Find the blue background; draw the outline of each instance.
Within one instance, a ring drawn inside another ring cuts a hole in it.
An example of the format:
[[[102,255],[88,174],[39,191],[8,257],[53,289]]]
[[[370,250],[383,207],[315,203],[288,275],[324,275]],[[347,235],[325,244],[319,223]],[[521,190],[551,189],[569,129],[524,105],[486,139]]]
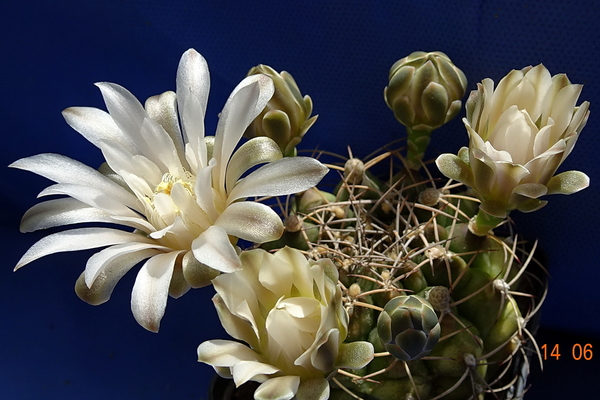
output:
[[[0,135],[1,139],[0,166],[5,166],[19,158],[45,152],[61,153],[96,167],[102,162],[101,153],[63,122],[60,112],[71,105],[105,108],[94,81],[119,82],[142,100],[175,87],[175,74],[180,55],[192,46],[206,57],[211,73],[211,91],[206,119],[207,133],[215,130],[217,116],[232,89],[253,65],[264,63],[293,74],[303,93],[312,97],[319,118],[300,148],[320,148],[345,154],[348,145],[361,157],[404,134],[382,99],[390,65],[415,50],[443,50],[468,75],[470,92],[480,80],[489,76],[496,82],[512,69],[544,63],[552,74],[566,72],[572,82],[585,84],[580,100],[591,101],[591,116],[572,155],[561,168],[583,170],[591,177],[591,187],[573,196],[554,196],[547,207],[533,214],[512,214],[521,233],[529,239],[539,238],[553,278],[542,316],[543,340],[561,343],[562,359],[548,361],[544,375],[534,376],[530,399],[579,393],[597,377],[600,353],[589,362],[570,362],[572,344],[589,342],[600,352],[598,225],[600,111],[599,3],[592,1],[319,1],[285,2],[249,1],[12,1],[0,12]],[[24,251],[45,233],[19,234],[19,217],[36,202],[36,195],[50,183],[34,174],[1,167],[0,228],[4,252],[0,272],[0,399],[205,399],[213,368],[196,362],[196,346],[204,340],[225,337],[211,304],[211,288],[192,291],[178,300],[170,300],[158,336],[136,325],[130,310],[130,294],[135,273],[126,275],[107,304],[95,308],[79,301],[72,288],[92,251],[47,256],[15,273],[11,270]],[[466,134],[459,117],[436,133],[430,154],[431,158],[442,152],[455,152],[466,143]]]

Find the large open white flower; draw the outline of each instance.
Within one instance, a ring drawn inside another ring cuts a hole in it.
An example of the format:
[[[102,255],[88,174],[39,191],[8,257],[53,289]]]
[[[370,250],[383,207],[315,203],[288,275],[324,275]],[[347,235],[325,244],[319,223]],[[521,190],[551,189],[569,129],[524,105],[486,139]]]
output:
[[[109,112],[87,107],[70,107],[63,112],[66,122],[102,151],[107,163],[98,171],[70,158],[55,154],[42,154],[18,160],[9,166],[37,173],[57,183],[41,191],[39,196],[68,195],[32,206],[23,217],[21,231],[26,232],[63,225],[93,222],[119,224],[133,229],[127,231],[106,227],[72,229],[49,235],[34,244],[19,261],[15,269],[51,253],[106,247],[89,259],[76,287],[79,296],[93,305],[107,301],[115,285],[124,274],[142,260],[148,259],[139,271],[133,288],[131,306],[136,320],[148,330],[157,331],[166,306],[168,294],[179,297],[192,287],[203,287],[220,272],[231,272],[241,267],[234,243],[239,238],[259,243],[278,239],[284,230],[279,216],[269,206],[245,199],[258,196],[276,196],[300,192],[316,185],[328,169],[315,159],[306,157],[284,158],[275,142],[267,138],[252,139],[235,150],[246,128],[263,109],[275,91],[271,79],[263,75],[248,76],[234,90],[224,106],[214,137],[204,135],[204,119],[210,83],[207,63],[200,54],[191,48],[182,55],[177,74],[177,93],[168,92],[149,98],[143,106],[129,91],[113,83],[98,83]],[[246,172],[259,164],[265,164],[250,172]]]
[[[361,341],[343,343],[347,336],[348,318],[342,302],[337,269],[330,259],[322,259],[316,262],[309,262],[299,250],[286,247],[272,254],[260,249],[246,251],[240,256],[244,269],[217,277],[213,282],[217,293],[213,299],[222,324],[228,333],[236,339],[245,341],[250,347],[238,342],[227,340],[212,340],[204,342],[198,347],[198,360],[212,365],[221,376],[233,378],[238,386],[250,380],[262,383],[253,395],[256,400],[325,400],[329,398],[329,384],[327,379],[340,368],[360,369],[373,360],[374,350],[372,343]]]
[[[589,102],[583,102],[580,106],[576,106],[583,85],[572,84],[564,73],[552,76],[549,71],[541,64],[536,66],[512,71],[499,82],[495,89],[492,79],[484,79],[472,93],[466,104],[466,116],[463,120],[470,138],[469,148],[462,148],[458,155],[443,154],[435,161],[442,173],[471,187],[481,200],[481,209],[493,217],[504,218],[509,210],[518,209],[525,212],[537,210],[548,202],[538,198],[548,194],[570,194],[583,189],[589,185],[589,178],[584,173],[577,171],[568,171],[555,175],[558,168],[571,152],[589,116]]]

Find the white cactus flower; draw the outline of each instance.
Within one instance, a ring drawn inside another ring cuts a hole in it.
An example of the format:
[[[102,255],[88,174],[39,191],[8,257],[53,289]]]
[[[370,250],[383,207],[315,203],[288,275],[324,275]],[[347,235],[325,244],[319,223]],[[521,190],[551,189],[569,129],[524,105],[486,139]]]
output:
[[[133,288],[131,306],[136,320],[148,330],[157,331],[165,309],[168,295],[179,297],[192,287],[206,286],[220,272],[231,272],[241,267],[234,242],[239,238],[259,243],[278,239],[284,230],[279,216],[268,206],[245,199],[257,196],[274,196],[294,193],[314,187],[327,172],[327,168],[313,158],[283,158],[278,146],[271,139],[259,138],[250,140],[234,151],[246,128],[263,109],[275,91],[271,79],[261,74],[246,78],[235,88],[224,106],[214,137],[204,135],[204,119],[210,83],[207,63],[200,54],[191,48],[182,55],[177,74],[177,93],[168,92],[149,98],[144,106],[127,90],[115,83],[98,83],[109,112],[87,107],[70,107],[63,112],[66,122],[102,151],[107,163],[99,172],[75,160],[56,154],[42,154],[18,160],[9,166],[37,173],[57,183],[40,192],[40,196],[63,194],[69,197],[50,200],[34,206],[23,217],[21,230],[25,232],[58,226],[92,222],[118,224],[132,229],[128,231],[105,227],[74,229],[52,234],[35,243],[18,262],[17,269],[39,258],[53,253],[109,246],[90,258],[76,286],[79,297],[93,304],[106,302],[120,278],[138,262],[148,259],[139,271]],[[248,170],[259,164],[264,165],[243,177]]]
[[[462,148],[458,155],[443,154],[435,161],[441,172],[448,177],[459,181],[474,189],[481,201],[481,209],[493,217],[504,218],[509,210],[518,209],[525,212],[537,210],[548,202],[538,198],[548,194],[571,194],[589,186],[589,177],[580,171],[568,171],[555,175],[558,168],[571,152],[581,131],[587,122],[589,105],[587,101],[576,107],[582,87],[569,81],[565,74],[551,76],[548,70],[541,64],[534,67],[527,67],[522,70],[514,70],[501,80],[495,89],[492,79],[484,79],[476,91],[472,92],[466,104],[466,116],[463,120],[470,138],[469,148]]]
[[[217,292],[213,300],[223,326],[233,338],[247,342],[250,348],[241,343],[227,340],[213,340],[202,343],[198,349],[199,361],[212,365],[221,376],[233,378],[238,386],[250,380],[261,382],[254,395],[257,400],[291,399],[306,400],[325,400],[329,398],[329,385],[327,378],[333,375],[338,368],[361,368],[373,359],[373,345],[367,342],[343,343],[347,334],[348,317],[342,303],[337,270],[331,261],[323,259],[317,262],[309,262],[300,251],[286,247],[273,254],[260,249],[243,252],[240,256],[244,269],[214,278],[213,285]]]

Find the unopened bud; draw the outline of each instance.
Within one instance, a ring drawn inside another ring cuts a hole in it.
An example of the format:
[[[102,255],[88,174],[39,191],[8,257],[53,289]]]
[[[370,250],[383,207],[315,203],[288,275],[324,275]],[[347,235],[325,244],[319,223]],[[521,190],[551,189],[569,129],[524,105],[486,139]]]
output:
[[[265,108],[246,130],[243,136],[250,138],[265,136],[274,140],[281,149],[284,156],[296,156],[296,147],[301,141],[303,136],[316,120],[317,116],[309,118],[313,107],[311,98],[307,95],[303,97],[292,75],[285,71],[279,73],[269,66],[265,65],[258,65],[250,70],[248,75],[263,74],[269,76],[273,81],[275,88],[275,92]]]

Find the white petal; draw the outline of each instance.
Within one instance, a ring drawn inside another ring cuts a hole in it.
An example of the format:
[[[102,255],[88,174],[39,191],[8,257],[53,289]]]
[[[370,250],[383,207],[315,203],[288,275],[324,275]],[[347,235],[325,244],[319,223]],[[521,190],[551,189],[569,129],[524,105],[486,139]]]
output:
[[[234,364],[231,369],[234,381],[237,386],[241,385],[250,380],[258,375],[270,375],[280,371],[279,369],[269,364],[259,362],[251,360],[249,361],[240,361]]]
[[[225,230],[217,226],[211,226],[197,238],[192,243],[192,250],[195,258],[200,262],[212,268],[222,272],[231,272],[241,269],[241,264],[239,258]]]
[[[124,134],[128,135],[133,143],[135,143],[141,154],[156,164],[161,165],[160,151],[163,150],[156,147],[156,136],[153,134],[148,134],[149,129],[148,125],[158,125],[155,121],[148,122],[149,118],[145,110],[139,101],[126,89],[119,85],[106,82],[95,83],[100,89],[110,115]],[[171,140],[163,129],[162,135]]]
[[[227,101],[220,116],[215,137],[215,141],[213,153],[213,157],[217,159],[218,167],[216,174],[218,185],[214,185],[219,190],[224,189],[226,168],[235,148],[249,124],[260,114],[274,93],[274,86],[272,80],[265,75],[260,74],[246,77],[233,91]]]
[[[215,225],[219,226],[225,230],[227,234],[256,243],[262,243],[279,239],[283,233],[284,229],[282,220],[271,208],[263,204],[249,201],[230,204],[216,220]]]
[[[116,124],[125,135],[129,136],[130,140],[146,155],[146,150],[145,141],[140,134],[140,130],[143,122],[147,115],[143,107],[136,97],[123,87],[114,83],[104,82],[99,82],[95,84],[100,90],[110,115]]]
[[[148,146],[152,151],[152,159],[161,170],[167,170],[176,175],[182,175],[183,169],[180,161],[173,141],[163,128],[162,126],[148,117],[144,118],[141,130],[141,134],[148,144]]]
[[[115,263],[120,264],[134,265],[138,262],[155,254],[159,251],[165,252],[172,251],[169,248],[156,244],[132,242],[117,245],[109,247],[95,254],[89,258],[84,272],[85,282],[88,287],[91,287],[98,275]]]
[[[160,183],[162,179],[163,173],[154,163],[142,155],[134,155],[130,153],[124,148],[117,143],[105,143],[102,147],[102,152],[105,159],[110,168],[122,177],[131,189],[132,188],[129,181],[125,178],[126,172],[146,181],[149,185],[154,187]],[[153,193],[151,189],[147,194]]]
[[[197,350],[198,357],[198,361],[203,362],[218,367],[230,367],[241,361],[262,361],[260,355],[248,347],[240,343],[227,340],[209,340],[200,344]]]
[[[198,170],[196,177],[195,187],[194,189],[197,203],[207,215],[210,221],[215,221],[218,216],[218,213],[215,207],[212,181],[212,170],[216,165],[216,161],[213,157],[207,166]]]
[[[269,379],[261,384],[256,390],[254,394],[254,400],[291,400],[297,392],[300,384],[300,376],[283,376]]]
[[[62,198],[42,202],[31,207],[23,216],[20,227],[21,232],[31,232],[36,230],[71,224],[90,222],[114,222],[110,214],[105,211],[89,206],[73,198]]]
[[[81,228],[56,233],[47,236],[43,238],[30,247],[28,251],[24,254],[16,265],[15,270],[37,259],[50,254],[61,252],[82,250],[129,242],[133,242],[152,243],[152,241],[141,235],[110,228]]]
[[[272,162],[282,158],[283,156],[279,147],[275,141],[266,137],[256,137],[243,144],[232,156],[227,168],[226,177],[226,190],[230,191],[238,180],[246,171],[255,166],[264,163]]]
[[[207,229],[211,224],[206,213],[200,207],[193,196],[181,183],[177,182],[173,186],[171,190],[171,199],[175,205],[180,211],[180,215],[185,218],[186,225],[193,224],[203,231]]]
[[[67,183],[92,186],[100,190],[130,207],[139,211],[139,205],[136,197],[131,193],[126,190],[97,171],[80,162],[58,154],[45,153],[21,159],[14,162],[9,167],[17,168],[29,171],[45,177],[59,183]]]
[[[184,136],[185,142],[189,144],[199,167],[206,166],[207,161],[206,152],[206,147],[204,141],[204,120],[210,87],[210,79],[208,67],[205,59],[197,52],[193,49],[189,49],[183,54],[178,67],[176,83],[177,99],[177,104]]]
[[[175,92],[167,91],[159,95],[148,98],[145,103],[145,109],[150,118],[159,123],[165,130],[171,138],[177,151],[178,156],[180,160],[184,160],[185,158],[183,137],[180,128],[177,113],[177,100]]]
[[[328,172],[328,168],[315,159],[310,157],[292,157],[281,159],[265,165],[261,167],[244,178],[240,180],[230,193],[228,199],[229,203],[241,198],[245,198],[253,196],[275,196],[284,195],[301,192],[317,185],[324,176]]]
[[[38,196],[39,197],[50,195],[66,195],[76,199],[90,206],[98,208],[107,212],[113,215],[117,215],[129,217],[135,217],[139,215],[125,205],[117,200],[107,195],[97,188],[87,185],[69,184],[61,183],[59,184],[51,185],[42,191]]]
[[[83,300],[93,305],[98,305],[108,301],[117,283],[130,269],[141,261],[158,253],[156,249],[146,249],[139,252],[123,254],[112,259],[104,264],[98,272],[91,285],[88,285],[85,281],[86,270],[83,272],[77,281],[75,289],[78,296]]]
[[[552,110],[549,115],[555,122],[555,128],[561,136],[555,138],[556,141],[563,136],[567,127],[571,121],[575,108],[576,103],[582,89],[582,85],[569,85],[561,89],[557,94],[552,105]]]
[[[172,277],[175,261],[180,252],[173,251],[165,254],[159,254],[149,259],[140,270],[137,276],[133,287],[131,301],[131,306],[134,317],[139,324],[148,330],[154,332],[158,332],[160,321],[164,314],[168,297],[169,285]]]
[[[258,337],[253,329],[252,325],[248,323],[248,320],[235,315],[229,310],[220,295],[216,294],[212,299],[218,314],[221,324],[227,333],[234,338],[248,343],[253,348],[260,348],[260,343]]]
[[[130,137],[122,132],[108,113],[100,109],[89,107],[71,107],[64,110],[62,114],[68,124],[94,145],[101,148],[101,141],[116,142],[133,154],[138,153],[138,149]]]

